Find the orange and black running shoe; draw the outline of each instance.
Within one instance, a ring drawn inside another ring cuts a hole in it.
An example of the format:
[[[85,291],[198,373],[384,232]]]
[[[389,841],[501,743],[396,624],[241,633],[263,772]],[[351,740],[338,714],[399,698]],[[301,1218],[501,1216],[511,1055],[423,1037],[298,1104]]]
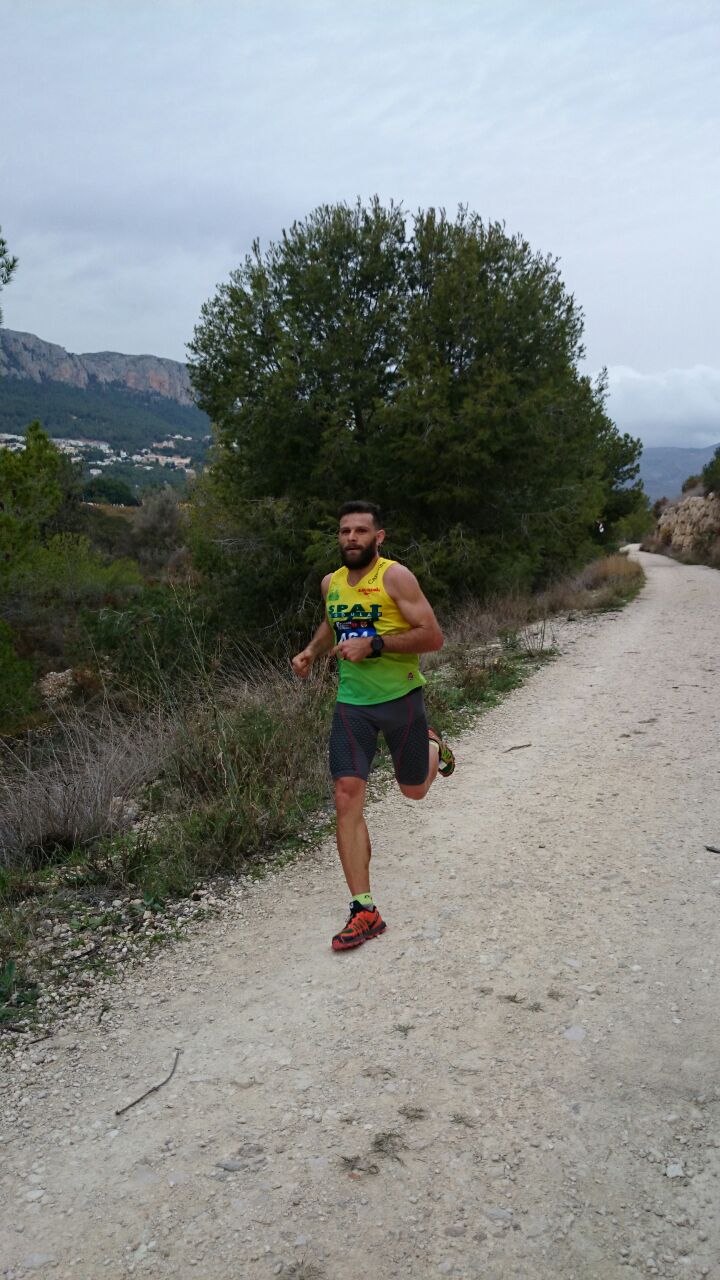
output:
[[[376,907],[368,908],[353,900],[350,905],[350,914],[344,928],[332,938],[332,949],[337,951],[358,947],[368,940],[378,936],[387,928]]]
[[[444,777],[448,777],[455,771],[455,758],[453,753],[449,746],[442,740],[440,736],[433,728],[429,727],[428,730],[429,737],[438,744],[439,756],[438,772]]]

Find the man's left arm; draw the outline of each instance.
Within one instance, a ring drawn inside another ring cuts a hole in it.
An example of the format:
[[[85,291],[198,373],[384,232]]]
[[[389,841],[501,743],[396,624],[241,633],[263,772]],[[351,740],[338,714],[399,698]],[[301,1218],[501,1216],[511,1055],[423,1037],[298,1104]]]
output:
[[[424,653],[436,651],[442,648],[444,641],[443,634],[430,604],[422,591],[415,575],[403,565],[395,563],[387,569],[384,580],[385,589],[395,602],[406,621],[410,624],[410,629],[404,632],[384,635],[384,650],[390,653]]]

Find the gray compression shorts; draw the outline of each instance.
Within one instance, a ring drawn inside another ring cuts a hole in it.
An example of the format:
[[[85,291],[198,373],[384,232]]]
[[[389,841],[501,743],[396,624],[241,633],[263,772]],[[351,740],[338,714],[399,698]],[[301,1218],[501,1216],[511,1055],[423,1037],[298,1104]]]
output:
[[[420,785],[426,780],[429,769],[429,748],[428,727],[422,690],[417,689],[399,698],[373,705],[359,705],[337,702],[333,718],[329,744],[330,768],[333,778],[358,777],[367,780],[377,747],[378,735],[382,732],[391,754],[397,780],[404,785]]]

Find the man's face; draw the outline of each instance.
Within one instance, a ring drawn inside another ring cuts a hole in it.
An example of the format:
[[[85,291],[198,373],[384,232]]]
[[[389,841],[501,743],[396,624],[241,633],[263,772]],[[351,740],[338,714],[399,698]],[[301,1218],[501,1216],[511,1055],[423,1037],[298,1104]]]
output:
[[[343,564],[350,569],[364,568],[372,562],[376,556],[385,536],[384,530],[376,528],[372,515],[368,513],[352,513],[341,518],[339,529],[339,540]]]

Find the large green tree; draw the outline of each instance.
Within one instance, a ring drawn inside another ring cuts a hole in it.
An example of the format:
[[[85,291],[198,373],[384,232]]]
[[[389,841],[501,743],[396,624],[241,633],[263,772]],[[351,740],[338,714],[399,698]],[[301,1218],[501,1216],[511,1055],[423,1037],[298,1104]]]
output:
[[[7,245],[0,227],[0,289],[6,285],[10,280],[17,265],[17,259],[10,255]],[[2,311],[0,308],[0,326],[2,323]]]
[[[216,468],[231,490],[250,498],[289,497],[304,501],[311,495],[333,503],[338,490],[353,486],[375,433],[377,415],[395,392],[405,318],[405,221],[399,208],[384,209],[376,199],[369,207],[325,206],[293,226],[263,255],[257,242],[243,264],[205,307],[191,347],[191,374],[200,404],[216,425]]]
[[[436,593],[480,592],[513,582],[526,585],[582,557],[601,518],[607,522],[636,462],[637,442],[621,437],[605,412],[605,386],[581,374],[583,314],[563,284],[556,260],[534,252],[524,239],[461,209],[454,220],[431,208],[408,219],[398,206],[383,207],[376,198],[369,204],[322,206],[262,253],[259,245],[204,308],[190,348],[191,375],[200,403],[215,424],[212,471],[197,493],[203,516],[196,521],[198,556],[219,581],[232,579],[240,595],[252,596],[275,530],[293,528],[298,541],[292,575],[301,594],[305,573],[325,565],[332,517],[342,499],[371,496],[386,510],[392,551],[421,568]]]

